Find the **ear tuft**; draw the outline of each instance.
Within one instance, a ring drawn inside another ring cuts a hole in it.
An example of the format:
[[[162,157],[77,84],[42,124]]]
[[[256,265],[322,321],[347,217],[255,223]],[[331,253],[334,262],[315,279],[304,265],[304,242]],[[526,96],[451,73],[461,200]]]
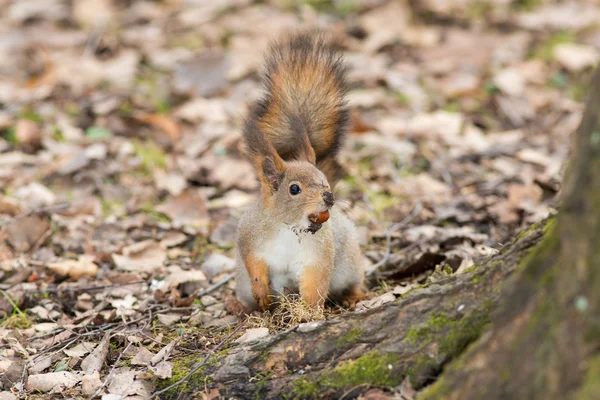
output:
[[[314,166],[316,163],[316,155],[314,150],[310,142],[308,135],[304,135],[299,151],[301,159],[303,159],[313,164]]]
[[[278,166],[275,162],[271,156],[265,156],[262,162],[260,177],[261,181],[265,184],[269,186],[272,192],[277,191],[280,185],[283,180],[284,174],[285,169],[283,164]]]

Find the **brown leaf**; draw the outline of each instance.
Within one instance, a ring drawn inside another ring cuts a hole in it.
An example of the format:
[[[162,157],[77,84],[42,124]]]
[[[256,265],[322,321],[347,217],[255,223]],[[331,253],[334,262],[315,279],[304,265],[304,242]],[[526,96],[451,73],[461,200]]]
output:
[[[132,358],[131,363],[133,365],[142,365],[144,366],[149,365],[152,359],[155,355],[154,353],[150,352],[147,348],[142,346],[138,350],[135,356]]]
[[[78,260],[64,260],[48,264],[48,268],[52,271],[60,275],[72,277],[72,279],[78,279],[84,276],[95,276],[99,267],[91,261],[91,257],[84,256],[80,256]]]
[[[156,210],[166,215],[176,224],[198,226],[202,226],[207,224],[209,220],[204,198],[198,191],[192,190],[188,190],[177,196],[169,197],[166,203],[155,207]]]
[[[66,371],[54,372],[44,374],[30,375],[27,380],[26,387],[27,390],[46,392],[57,390],[61,391],[62,390],[71,388],[81,381],[82,376],[78,374]]]
[[[35,215],[33,215],[22,218],[15,219],[5,226],[6,236],[9,243],[19,252],[27,252],[42,239],[50,227],[49,222],[47,218]]]
[[[167,134],[170,139],[170,143],[175,143],[179,141],[181,134],[179,125],[174,119],[167,115],[161,114],[143,114],[137,118],[141,121],[154,127],[158,129]]]
[[[95,372],[93,371],[101,371],[107,356],[109,348],[110,340],[110,333],[106,333],[100,343],[82,362],[81,367],[87,376]]]
[[[159,243],[152,240],[146,240],[123,248],[122,255],[118,254],[113,254],[112,257],[118,269],[129,271],[152,272],[163,265],[163,263],[166,259],[166,251]]]

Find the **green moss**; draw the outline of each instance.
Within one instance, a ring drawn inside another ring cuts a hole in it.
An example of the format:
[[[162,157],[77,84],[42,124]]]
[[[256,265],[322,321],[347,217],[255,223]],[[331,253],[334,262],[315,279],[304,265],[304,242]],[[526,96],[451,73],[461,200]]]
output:
[[[393,364],[398,361],[396,354],[381,354],[377,352],[370,352],[355,360],[343,363],[333,370],[332,376],[330,376],[331,386],[338,388],[348,388],[367,383],[373,386],[386,387],[390,387],[399,384],[401,381],[396,373],[393,372]]]
[[[432,335],[440,331],[455,321],[443,315],[437,315],[433,314],[430,318],[426,325],[420,328],[412,327],[409,331],[406,336],[405,341],[413,345],[422,344],[420,345],[425,345],[433,340]]]
[[[345,335],[341,337],[337,340],[337,347],[340,348],[346,347],[348,345],[354,343],[358,341],[361,335],[361,330],[358,328],[354,328]]]
[[[319,393],[319,383],[311,381],[306,378],[298,378],[294,383],[292,390],[292,396],[289,398],[300,399],[304,399],[317,398]]]
[[[446,361],[439,360],[450,360],[463,352],[466,347],[480,336],[489,321],[489,313],[492,307],[492,302],[486,302],[481,309],[475,311],[459,319],[453,319],[443,315],[433,315],[425,325],[419,328],[411,328],[404,341],[415,346],[424,347],[433,342],[437,342],[438,355],[434,358],[426,354],[420,358],[410,367],[406,369],[406,374],[410,379],[414,388],[420,388],[432,377],[437,375]]]
[[[262,391],[265,388],[269,381],[274,375],[274,371],[261,371],[249,380],[249,382],[256,382],[256,390],[254,393],[254,399],[259,400],[263,398]]]
[[[396,373],[393,367],[398,361],[398,357],[394,354],[382,354],[375,351],[367,353],[355,360],[345,362],[339,365],[334,369],[321,375],[316,381],[311,381],[306,378],[297,379],[294,383],[291,397],[295,399],[317,398],[322,391],[329,389],[345,390],[366,384],[375,387],[389,388],[402,383],[403,375]]]
[[[445,379],[443,375],[438,379],[431,385],[427,387],[424,391],[419,394],[419,400],[436,399],[442,399],[446,398],[450,391],[450,388]]]
[[[165,380],[156,380],[157,390],[163,389],[179,381],[189,374],[199,360],[198,355],[191,355],[189,356],[177,358],[170,360],[173,364],[172,377]],[[206,374],[206,370],[209,365],[208,361],[205,365],[193,374],[185,381],[167,391],[164,398],[176,398],[182,392],[191,390],[191,387],[203,388],[210,379]],[[214,355],[211,359],[215,359]]]
[[[589,361],[589,365],[584,381],[582,385],[576,394],[575,399],[578,400],[591,400],[600,398],[600,356],[595,356]]]

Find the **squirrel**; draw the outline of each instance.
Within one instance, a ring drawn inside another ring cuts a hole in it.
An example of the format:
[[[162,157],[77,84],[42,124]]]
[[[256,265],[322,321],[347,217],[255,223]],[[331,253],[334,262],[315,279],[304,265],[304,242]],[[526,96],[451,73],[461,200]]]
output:
[[[267,57],[263,75],[265,94],[254,106],[245,122],[243,134],[247,155],[255,168],[260,182],[260,195],[257,201],[239,220],[236,241],[236,297],[247,311],[268,309],[279,294],[291,291],[300,295],[309,305],[322,307],[327,299],[351,308],[365,297],[363,260],[355,227],[343,211],[336,207],[332,188],[340,178],[341,168],[335,158],[347,133],[350,118],[345,96],[347,91],[346,67],[338,51],[320,35],[300,33],[284,41],[273,44]]]

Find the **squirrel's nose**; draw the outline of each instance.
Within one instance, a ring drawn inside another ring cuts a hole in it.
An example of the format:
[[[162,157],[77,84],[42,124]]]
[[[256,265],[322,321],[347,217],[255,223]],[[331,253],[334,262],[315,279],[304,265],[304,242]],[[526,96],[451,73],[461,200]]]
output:
[[[332,193],[328,191],[322,193],[322,196],[325,203],[328,207],[332,207],[334,204],[334,197]]]

